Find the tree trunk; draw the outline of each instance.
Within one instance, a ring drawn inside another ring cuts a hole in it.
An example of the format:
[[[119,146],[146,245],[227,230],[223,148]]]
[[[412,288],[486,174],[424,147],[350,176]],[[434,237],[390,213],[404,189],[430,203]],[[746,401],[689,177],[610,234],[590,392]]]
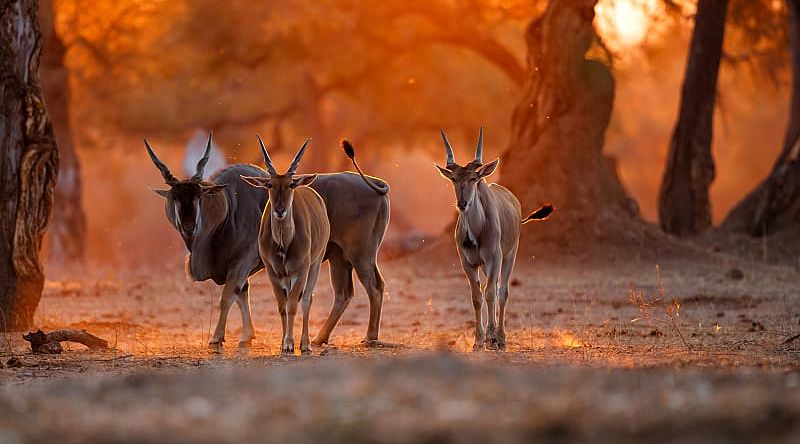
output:
[[[681,236],[695,234],[711,227],[711,212],[709,196],[709,188],[715,177],[715,169],[711,150],[713,119],[717,81],[723,46],[727,0],[699,0],[682,91],[679,118],[671,140],[659,197],[659,219],[661,227],[665,232]]]
[[[512,119],[512,135],[509,147],[502,159],[502,181],[520,199],[524,212],[532,210],[546,201],[558,206],[557,223],[544,223],[529,231],[540,240],[553,240],[562,245],[569,244],[581,247],[603,238],[626,236],[625,221],[638,220],[636,205],[628,198],[615,174],[611,172],[602,152],[605,131],[610,119],[615,89],[613,77],[608,67],[599,61],[586,58],[586,52],[596,37],[593,25],[595,0],[551,0],[543,16],[533,21],[527,30],[528,77],[522,93],[522,99],[515,109]]]
[[[783,148],[769,176],[741,201],[728,215],[722,224],[722,228],[745,233],[755,236],[773,233],[787,228],[800,226],[800,0],[787,0],[790,24],[790,42],[793,77],[789,119],[784,137]]]
[[[42,90],[46,101],[47,109],[58,143],[60,163],[58,179],[55,191],[56,206],[53,212],[53,219],[48,231],[49,247],[48,263],[64,266],[73,266],[82,264],[85,253],[86,221],[82,205],[82,193],[80,167],[74,148],[69,109],[71,93],[69,81],[69,72],[63,63],[66,49],[55,28],[55,13],[52,0],[41,0],[39,13],[43,44],[42,59],[40,69]]]
[[[58,165],[58,154],[53,131],[46,114],[38,77],[39,59],[41,51],[41,39],[37,17],[37,2],[33,0],[0,0],[0,318],[0,330],[4,331],[24,329],[30,326],[41,295],[44,281],[43,270],[38,257],[43,235],[50,217]]]

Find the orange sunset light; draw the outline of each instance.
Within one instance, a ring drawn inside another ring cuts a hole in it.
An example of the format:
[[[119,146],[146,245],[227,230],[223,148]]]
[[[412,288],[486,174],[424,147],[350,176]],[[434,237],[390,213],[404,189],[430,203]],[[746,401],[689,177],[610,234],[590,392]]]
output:
[[[600,32],[612,48],[618,50],[636,46],[644,42],[656,21],[657,17],[664,12],[660,0],[602,0],[596,7],[597,18],[596,22]]]

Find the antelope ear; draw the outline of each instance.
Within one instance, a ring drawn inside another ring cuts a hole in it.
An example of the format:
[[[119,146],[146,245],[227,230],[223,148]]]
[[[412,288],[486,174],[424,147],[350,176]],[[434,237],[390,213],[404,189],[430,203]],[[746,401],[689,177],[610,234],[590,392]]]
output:
[[[166,198],[169,196],[170,190],[160,189],[151,189],[153,192],[165,198]]]
[[[317,174],[306,174],[302,175],[294,176],[293,181],[296,186],[309,186],[317,178]]]
[[[440,175],[450,180],[454,179],[453,178],[451,171],[436,164],[433,165],[439,170]]]
[[[218,185],[205,186],[201,187],[202,193],[205,195],[212,195],[217,193],[221,191],[226,188],[229,184],[216,184]]]
[[[480,178],[486,177],[492,174],[496,169],[499,163],[500,159],[498,158],[486,164],[485,164],[478,168],[476,172]]]
[[[257,188],[266,188],[265,184],[266,184],[269,178],[260,177],[256,176],[246,176],[240,175],[240,178],[250,185]]]

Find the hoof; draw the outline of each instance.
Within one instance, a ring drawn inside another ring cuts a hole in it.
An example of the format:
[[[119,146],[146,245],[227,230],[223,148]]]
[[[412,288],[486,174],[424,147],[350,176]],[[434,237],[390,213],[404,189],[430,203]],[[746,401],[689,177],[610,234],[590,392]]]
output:
[[[301,355],[306,356],[311,356],[312,354],[312,349],[310,348],[306,348],[308,349],[301,349]]]
[[[243,340],[239,341],[238,346],[240,348],[250,348],[252,345],[252,339],[247,339],[249,340]]]
[[[382,341],[375,339],[365,339],[360,342],[363,346],[370,348],[396,348],[399,346],[396,344]]]
[[[473,352],[477,352],[485,350],[484,349],[484,345],[483,341],[475,341],[475,343],[473,346]]]
[[[223,347],[224,339],[222,339],[218,341],[210,341],[207,346],[208,349],[213,352],[217,352],[218,353],[222,351]]]
[[[499,345],[497,339],[493,338],[489,338],[485,341],[485,345],[488,350],[498,350]]]
[[[506,349],[506,339],[505,332],[501,331],[497,334],[496,338],[497,344],[497,349],[500,351],[505,351]]]
[[[316,338],[311,341],[311,345],[316,346],[328,345],[328,339],[324,339]]]

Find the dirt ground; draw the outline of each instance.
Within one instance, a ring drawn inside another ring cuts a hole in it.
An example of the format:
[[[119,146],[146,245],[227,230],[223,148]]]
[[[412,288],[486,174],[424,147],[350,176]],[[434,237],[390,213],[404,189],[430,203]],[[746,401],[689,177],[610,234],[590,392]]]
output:
[[[33,355],[19,334],[5,334],[0,349],[0,442],[85,442],[276,441],[385,442],[527,442],[535,438],[557,441],[746,442],[798,442],[800,435],[800,339],[787,341],[800,331],[800,274],[795,267],[759,264],[717,254],[657,260],[626,257],[611,261],[546,261],[520,256],[511,291],[508,319],[508,351],[472,353],[473,316],[466,283],[454,256],[442,253],[395,260],[381,265],[388,284],[380,338],[397,346],[370,350],[358,344],[366,330],[368,302],[361,288],[334,332],[331,346],[314,348],[313,357],[279,356],[280,321],[263,272],[252,278],[251,294],[257,339],[249,350],[236,348],[241,323],[237,309],[231,310],[225,350],[212,354],[205,346],[214,323],[219,289],[211,283],[189,283],[178,264],[151,270],[109,270],[75,281],[48,281],[36,323],[45,331],[66,327],[85,329],[108,340],[113,349],[96,353],[71,344],[62,355]],[[321,276],[312,309],[312,334],[318,330],[332,303],[329,279]]]

